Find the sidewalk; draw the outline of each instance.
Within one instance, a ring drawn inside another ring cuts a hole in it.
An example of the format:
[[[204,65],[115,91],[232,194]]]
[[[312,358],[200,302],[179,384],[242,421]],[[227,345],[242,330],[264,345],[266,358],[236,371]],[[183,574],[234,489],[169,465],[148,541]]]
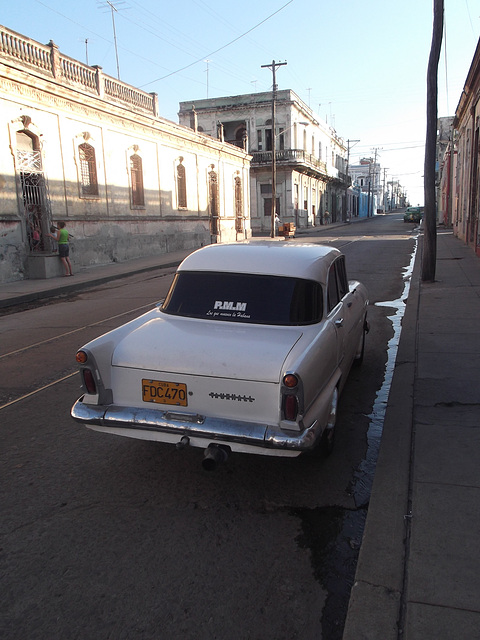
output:
[[[449,231],[438,231],[436,283],[420,283],[422,237],[420,242],[405,314],[366,525],[342,640],[480,640],[480,337],[480,259]]]
[[[112,263],[104,265],[96,265],[78,270],[73,277],[59,277],[47,279],[23,280],[0,285],[0,309],[63,295],[132,275],[149,271],[156,268],[174,268],[193,250],[185,250],[156,256],[131,260],[119,263]]]

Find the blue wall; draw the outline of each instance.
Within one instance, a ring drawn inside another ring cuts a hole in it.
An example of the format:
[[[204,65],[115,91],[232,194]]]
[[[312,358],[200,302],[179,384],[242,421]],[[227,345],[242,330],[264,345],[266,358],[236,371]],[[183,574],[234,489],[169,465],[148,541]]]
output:
[[[375,214],[377,210],[377,197],[371,194],[369,199],[367,193],[359,192],[358,209],[358,213],[359,217],[366,217],[371,216]],[[370,211],[368,211],[368,203],[370,206]]]

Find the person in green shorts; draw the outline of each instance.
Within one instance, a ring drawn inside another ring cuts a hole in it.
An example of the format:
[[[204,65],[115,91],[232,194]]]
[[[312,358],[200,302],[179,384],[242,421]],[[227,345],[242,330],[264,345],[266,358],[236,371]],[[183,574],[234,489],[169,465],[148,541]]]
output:
[[[65,269],[65,277],[74,275],[69,256],[69,233],[66,227],[66,223],[63,221],[59,221],[56,235],[48,234],[51,237],[56,240],[58,244],[59,256]],[[51,231],[55,230],[54,226]]]

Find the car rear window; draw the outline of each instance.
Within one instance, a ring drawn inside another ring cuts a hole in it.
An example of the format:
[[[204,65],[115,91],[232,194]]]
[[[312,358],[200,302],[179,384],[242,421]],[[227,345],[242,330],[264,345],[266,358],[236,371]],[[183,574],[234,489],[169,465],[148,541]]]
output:
[[[276,325],[299,325],[312,324],[320,321],[323,315],[323,299],[321,285],[314,281],[296,278],[250,274],[244,274],[209,272],[190,272],[185,271],[176,274],[169,292],[161,310],[170,315],[234,322]]]

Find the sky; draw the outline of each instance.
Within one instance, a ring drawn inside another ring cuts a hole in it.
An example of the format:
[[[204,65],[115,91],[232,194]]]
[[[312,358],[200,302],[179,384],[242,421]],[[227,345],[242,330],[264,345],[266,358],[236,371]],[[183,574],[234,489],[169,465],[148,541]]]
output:
[[[355,164],[363,157],[376,157],[388,181],[397,180],[404,186],[411,204],[423,204],[423,173],[426,124],[426,73],[431,44],[433,23],[433,0],[363,0],[244,0],[239,4],[217,0],[185,0],[176,3],[154,0],[23,0],[21,4],[5,1],[0,12],[0,24],[23,35],[45,44],[53,40],[63,54],[90,65],[100,65],[105,73],[143,90],[158,93],[160,116],[178,122],[179,102],[272,90],[272,70],[261,67],[276,62],[288,63],[277,69],[276,80],[279,89],[291,89],[323,120],[327,122],[350,146],[350,163]],[[454,115],[480,35],[480,3],[476,0],[445,0],[443,43],[438,72],[438,117]]]

